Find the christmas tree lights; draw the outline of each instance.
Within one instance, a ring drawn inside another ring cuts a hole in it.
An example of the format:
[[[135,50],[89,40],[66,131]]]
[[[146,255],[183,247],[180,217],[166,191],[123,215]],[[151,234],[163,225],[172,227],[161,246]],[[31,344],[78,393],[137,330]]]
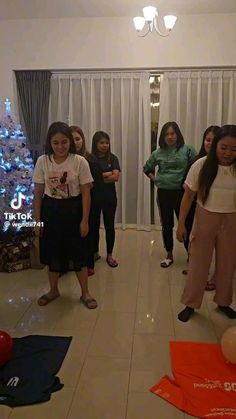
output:
[[[13,236],[22,230],[23,227],[15,225],[11,220],[20,220],[22,224],[31,218],[32,214],[33,188],[32,177],[34,166],[30,153],[26,146],[26,139],[21,129],[20,125],[15,122],[12,113],[10,100],[6,98],[5,105],[5,112],[3,118],[0,122],[0,240],[4,239],[5,232]],[[20,194],[25,197],[21,202],[20,208],[16,209],[10,204],[18,199]],[[5,214],[11,214],[10,216]]]

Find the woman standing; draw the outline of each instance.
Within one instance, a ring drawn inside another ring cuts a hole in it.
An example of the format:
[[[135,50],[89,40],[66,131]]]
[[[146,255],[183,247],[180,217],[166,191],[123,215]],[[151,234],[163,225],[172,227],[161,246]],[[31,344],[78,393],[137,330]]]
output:
[[[167,257],[160,263],[160,267],[167,268],[173,263],[173,238],[174,216],[174,211],[178,219],[181,200],[183,195],[182,183],[188,167],[192,164],[196,156],[195,150],[192,147],[185,145],[183,137],[179,127],[176,122],[167,122],[162,128],[159,139],[159,148],[153,152],[144,166],[144,173],[154,182],[157,187],[157,204],[159,209],[162,227],[164,246],[167,252]],[[158,170],[155,177],[154,172],[156,166],[158,166]]]
[[[93,223],[92,221],[95,215],[94,212],[94,202],[96,202],[98,197],[99,197],[102,190],[103,178],[101,169],[99,164],[97,158],[90,154],[87,150],[85,141],[85,137],[82,129],[78,126],[72,125],[74,126],[69,126],[74,139],[77,154],[83,156],[88,162],[93,179],[93,182],[91,190],[91,203],[89,221],[89,244],[88,269],[88,276],[91,276],[95,274],[94,267],[94,261],[93,238],[94,234],[93,233]]]
[[[117,204],[117,200],[115,184],[119,179],[120,171],[120,167],[118,159],[115,155],[111,153],[110,144],[110,137],[106,132],[98,131],[94,135],[92,141],[92,154],[97,158],[103,177],[103,183],[101,189],[94,200],[93,209],[94,207],[93,226],[92,228],[94,236],[94,256],[96,261],[100,258],[99,251],[99,233],[101,212],[103,213],[103,217],[106,237],[106,246],[107,254],[106,261],[109,266],[113,268],[117,267],[118,263],[112,256],[115,239],[115,228],[114,224],[115,220],[115,215]]]
[[[54,122],[49,128],[46,141],[45,155],[40,156],[36,164],[33,179],[35,185],[34,210],[35,222],[43,222],[43,228],[36,227],[35,232],[40,237],[40,262],[48,266],[49,292],[41,296],[38,301],[39,306],[45,306],[60,296],[58,285],[59,273],[71,270],[75,271],[81,287],[82,293],[81,300],[87,308],[92,309],[97,307],[96,299],[92,298],[88,290],[87,257],[87,248],[88,222],[90,206],[90,186],[93,181],[88,164],[84,158],[77,155],[73,138],[68,125],[62,122]]]
[[[200,150],[195,160],[196,161],[201,158],[206,156],[209,152],[211,147],[212,142],[216,134],[220,127],[218,126],[209,126],[205,131],[203,135],[203,138]],[[186,240],[184,241],[186,249],[190,248],[189,247],[189,242],[190,234],[192,229],[195,212],[196,206],[196,199],[195,199],[192,204],[188,214],[186,218],[185,224],[187,232]],[[206,287],[206,291],[211,291],[215,289],[215,285],[213,281],[211,280],[210,279],[207,283]],[[187,271],[186,269],[181,272],[185,275],[187,275]]]
[[[194,197],[197,192],[197,206],[191,240],[188,276],[181,301],[187,307],[178,314],[178,319],[184,322],[188,321],[196,309],[201,306],[211,261],[215,248],[215,267],[214,280],[216,287],[216,291],[214,299],[220,311],[230,318],[236,318],[236,313],[231,307],[233,291],[233,277],[236,267],[235,249],[236,245],[236,125],[226,125],[219,129],[214,139],[208,156],[200,159],[194,163],[189,172],[185,182],[185,192],[181,205],[177,235],[178,241],[183,241],[186,235],[185,220]]]

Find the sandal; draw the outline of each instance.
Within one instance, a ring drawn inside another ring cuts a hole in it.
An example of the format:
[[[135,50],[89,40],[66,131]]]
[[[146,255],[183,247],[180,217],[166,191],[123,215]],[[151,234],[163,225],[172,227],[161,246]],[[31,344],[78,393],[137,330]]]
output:
[[[107,264],[112,268],[114,268],[118,266],[118,262],[110,256],[111,257],[107,257],[106,260]]]
[[[210,281],[208,282],[207,283],[205,289],[205,291],[212,291],[216,289],[216,286],[214,282]]]
[[[86,299],[81,296],[80,299],[80,301],[87,307],[85,308],[92,309],[96,309],[97,307],[97,303],[95,299],[91,297]]]
[[[49,296],[48,294],[45,294],[41,296],[38,300],[38,302],[37,300],[39,306],[45,306],[47,305],[53,301],[61,295],[59,294],[57,294],[53,296]]]
[[[173,264],[173,259],[166,258],[166,260],[165,258],[162,262],[161,260],[160,266],[164,268],[168,268],[169,266]]]

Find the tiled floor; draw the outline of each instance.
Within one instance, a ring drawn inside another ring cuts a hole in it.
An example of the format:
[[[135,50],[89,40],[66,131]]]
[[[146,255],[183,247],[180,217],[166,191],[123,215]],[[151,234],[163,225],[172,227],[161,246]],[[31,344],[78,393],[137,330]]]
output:
[[[1,295],[0,316],[0,328],[18,337],[30,334],[47,334],[61,336],[73,336],[72,343],[59,374],[61,380],[65,385],[61,391],[53,394],[50,402],[12,409],[0,405],[0,419],[140,419],[183,419],[190,418],[150,392],[149,388],[165,374],[171,374],[168,346],[170,340],[189,340],[211,342],[216,342],[227,327],[236,323],[227,319],[215,310],[215,306],[212,302],[213,293],[206,293],[201,310],[189,323],[183,324],[177,320],[177,314],[181,306],[179,302],[185,279],[181,272],[185,265],[186,255],[181,245],[176,243],[175,252],[175,264],[168,269],[159,268],[159,262],[164,255],[160,232],[139,232],[132,230],[117,231],[116,250],[119,267],[115,269],[110,269],[102,258],[96,265],[96,275],[90,278],[90,288],[93,295],[98,299],[99,309],[89,311],[79,303],[80,290],[73,273],[66,275],[59,280],[62,297],[46,307],[39,307],[36,303],[37,297],[47,289],[47,281],[46,270],[30,270],[9,274],[0,273],[0,291]],[[104,257],[104,240],[100,252]]]

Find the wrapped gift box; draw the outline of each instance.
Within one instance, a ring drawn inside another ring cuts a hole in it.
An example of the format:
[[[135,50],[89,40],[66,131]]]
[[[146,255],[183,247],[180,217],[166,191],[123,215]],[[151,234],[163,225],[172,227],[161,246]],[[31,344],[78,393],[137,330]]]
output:
[[[0,271],[11,272],[15,272],[21,270],[30,268],[30,250],[33,244],[33,237],[19,238],[16,237],[14,241],[4,241],[0,242]]]

